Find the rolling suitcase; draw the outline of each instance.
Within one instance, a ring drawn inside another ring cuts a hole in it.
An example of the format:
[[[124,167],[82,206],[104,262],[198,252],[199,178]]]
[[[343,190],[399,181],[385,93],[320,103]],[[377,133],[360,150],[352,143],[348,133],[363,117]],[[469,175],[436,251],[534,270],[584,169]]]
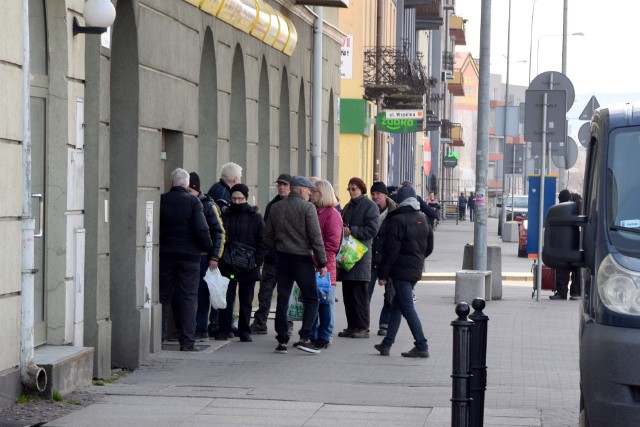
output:
[[[555,270],[543,264],[542,267],[542,271],[541,290],[547,290],[555,292]],[[533,287],[532,298],[534,297],[537,290],[537,272],[538,274],[537,262],[534,261],[532,266],[533,280]]]

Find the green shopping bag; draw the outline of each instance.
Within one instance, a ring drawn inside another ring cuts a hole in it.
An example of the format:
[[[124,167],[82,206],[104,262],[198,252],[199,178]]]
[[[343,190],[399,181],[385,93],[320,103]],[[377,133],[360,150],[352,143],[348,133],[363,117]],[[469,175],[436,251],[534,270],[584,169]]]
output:
[[[300,300],[300,290],[297,284],[294,283],[291,294],[289,299],[288,320],[293,321],[299,321],[303,320],[303,313],[304,311],[303,304]]]
[[[343,237],[341,246],[337,255],[337,266],[346,271],[350,271],[353,267],[364,255],[368,249],[365,245],[351,235]]]

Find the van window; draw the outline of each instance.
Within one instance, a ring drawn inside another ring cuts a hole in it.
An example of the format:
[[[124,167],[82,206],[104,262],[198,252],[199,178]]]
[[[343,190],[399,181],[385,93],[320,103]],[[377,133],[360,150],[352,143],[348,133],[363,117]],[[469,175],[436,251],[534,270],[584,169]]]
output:
[[[611,226],[615,226],[609,232],[612,243],[622,249],[629,246],[637,248],[640,237],[640,127],[635,127],[616,129],[611,133],[607,159],[607,223]],[[619,228],[628,229],[628,232]],[[636,248],[633,252],[639,252]]]

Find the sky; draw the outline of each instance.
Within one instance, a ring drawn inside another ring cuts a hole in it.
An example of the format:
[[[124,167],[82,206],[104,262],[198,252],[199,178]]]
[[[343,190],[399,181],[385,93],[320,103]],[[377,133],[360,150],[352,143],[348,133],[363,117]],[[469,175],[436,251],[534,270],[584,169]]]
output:
[[[640,59],[634,43],[637,39],[640,11],[640,2],[632,0],[568,0],[567,34],[584,33],[583,36],[568,36],[566,74],[573,84],[576,95],[574,105],[567,115],[570,120],[570,135],[576,132],[581,122],[572,123],[579,115],[594,94],[601,106],[612,103],[640,101],[640,80],[637,75]],[[530,73],[532,79],[539,73],[546,71],[562,71],[562,44],[564,0],[536,0],[533,10],[534,0],[511,0],[510,63],[509,78],[510,84],[528,86]],[[491,72],[502,75],[505,82],[509,13],[509,0],[491,0],[491,42],[490,46]],[[475,58],[479,57],[482,0],[456,0],[455,13],[466,20],[466,46],[456,46],[456,51],[469,51]]]

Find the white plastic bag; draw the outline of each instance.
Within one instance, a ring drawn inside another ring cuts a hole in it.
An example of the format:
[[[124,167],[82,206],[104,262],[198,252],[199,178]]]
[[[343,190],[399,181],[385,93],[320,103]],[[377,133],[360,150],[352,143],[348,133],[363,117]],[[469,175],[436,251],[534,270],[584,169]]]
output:
[[[227,305],[226,297],[227,290],[230,279],[227,278],[221,275],[220,270],[217,268],[212,270],[208,268],[204,278],[205,282],[207,283],[210,295],[210,303],[214,309],[225,309]]]

